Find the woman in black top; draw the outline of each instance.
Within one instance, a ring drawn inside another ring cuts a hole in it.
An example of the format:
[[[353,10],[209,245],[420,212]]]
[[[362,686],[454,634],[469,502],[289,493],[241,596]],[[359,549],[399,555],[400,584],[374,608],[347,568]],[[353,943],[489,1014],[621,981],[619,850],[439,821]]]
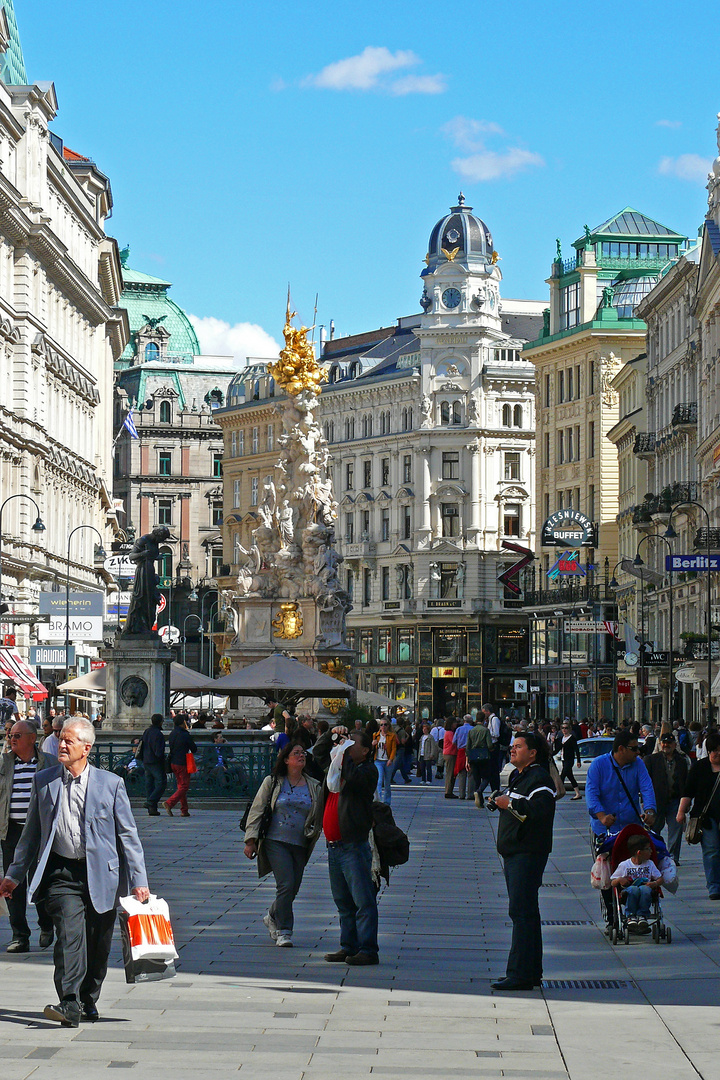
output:
[[[573,763],[576,759],[579,768],[580,760],[578,744],[569,721],[564,721],[555,743],[555,751],[561,753],[562,759],[561,780],[568,779],[575,792],[571,802],[582,798],[581,793],[573,772]]]
[[[693,763],[690,768],[676,818],[677,822],[682,824],[692,801],[691,817],[702,816],[701,826],[702,830],[701,843],[705,876],[710,899],[720,901],[720,732],[710,731],[705,740],[708,756]]]
[[[188,719],[186,714],[178,714],[174,719],[174,728],[169,737],[169,762],[177,783],[177,789],[163,804],[168,814],[172,816],[172,807],[180,802],[182,816],[189,816],[187,797],[190,779],[187,769],[187,756],[189,752],[193,754],[197,751],[196,743],[188,731]]]

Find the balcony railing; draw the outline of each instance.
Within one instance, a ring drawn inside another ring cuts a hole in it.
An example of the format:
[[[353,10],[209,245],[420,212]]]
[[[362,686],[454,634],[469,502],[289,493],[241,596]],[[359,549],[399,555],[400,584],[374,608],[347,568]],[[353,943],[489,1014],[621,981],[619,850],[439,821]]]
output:
[[[666,257],[624,258],[618,258],[607,256],[596,256],[596,264],[598,268],[614,269],[619,271],[623,269],[631,269],[660,270],[672,260]]]
[[[633,449],[635,454],[641,456],[654,454],[656,446],[656,434],[652,432],[637,434]]]
[[[698,422],[698,407],[696,401],[691,403],[682,403],[675,406],[672,416],[671,422],[673,426],[695,426]]]
[[[669,497],[670,501],[673,506],[684,503],[696,501],[698,497],[698,486],[697,482],[677,482],[670,486],[669,493]],[[664,498],[667,490],[665,488],[661,494],[660,498]]]
[[[720,549],[720,529],[716,528],[709,528],[705,527],[697,530],[693,545],[696,550],[705,550],[709,547],[711,549]]]
[[[552,605],[573,605],[579,602],[605,602],[614,603],[616,598],[613,590],[603,583],[590,584],[586,582],[556,588],[528,591],[525,597],[525,608]]]

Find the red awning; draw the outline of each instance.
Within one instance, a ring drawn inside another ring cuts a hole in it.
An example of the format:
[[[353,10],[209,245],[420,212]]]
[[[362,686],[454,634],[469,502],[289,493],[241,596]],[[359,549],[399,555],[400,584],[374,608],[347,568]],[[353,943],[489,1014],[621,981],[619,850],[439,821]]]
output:
[[[48,696],[48,691],[42,683],[38,681],[30,667],[24,662],[16,649],[3,647],[0,650],[0,673],[19,687],[26,699],[41,700]]]

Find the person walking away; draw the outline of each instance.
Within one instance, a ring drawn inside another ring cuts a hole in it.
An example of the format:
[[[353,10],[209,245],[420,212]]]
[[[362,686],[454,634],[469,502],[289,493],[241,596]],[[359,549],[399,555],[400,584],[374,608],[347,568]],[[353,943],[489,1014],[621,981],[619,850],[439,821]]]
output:
[[[399,721],[396,727],[395,735],[397,742],[397,748],[395,761],[390,782],[394,782],[396,774],[399,770],[406,785],[412,782],[410,772],[413,748],[413,738],[408,724],[404,721]]]
[[[511,761],[515,768],[510,777],[508,793],[494,798],[494,805],[500,812],[496,844],[498,852],[502,857],[508,894],[508,911],[513,924],[512,939],[505,977],[491,984],[493,989],[504,991],[531,990],[542,983],[542,936],[539,906],[539,890],[551,848],[555,808],[555,789],[547,769],[547,743],[534,733],[523,733],[516,736],[510,752]]]
[[[372,744],[378,778],[377,783],[377,796],[379,800],[387,805],[391,805],[391,780],[394,763],[397,751],[397,742],[395,734],[390,731],[390,722],[385,716],[380,722],[379,729],[372,739]]]
[[[454,720],[450,719],[446,721],[443,743],[443,764],[445,784],[445,799],[456,799],[459,797],[453,793],[455,778],[455,768],[457,755],[457,751],[453,740],[457,724]]]
[[[429,723],[423,723],[418,756],[421,784],[428,784],[432,785],[433,771],[438,759],[439,753],[438,745],[431,733],[431,729]]]
[[[620,886],[625,892],[625,903],[629,929],[639,933],[647,933],[653,895],[660,887],[663,875],[652,861],[652,844],[646,835],[633,835],[628,838],[627,847],[630,857],[618,864],[611,878],[611,884]]]
[[[689,771],[689,765],[687,757],[677,749],[676,741],[673,734],[669,733],[660,738],[661,753],[657,754],[652,753],[643,759],[651,779],[656,799],[656,817],[653,831],[661,833],[666,823],[668,827],[667,849],[675,862],[679,866],[683,830],[682,825],[676,821],[681,798],[685,788]]]
[[[564,721],[555,745],[556,751],[561,754],[562,766],[560,776],[562,781],[568,780],[575,792],[571,801],[575,801],[582,798],[579,786],[573,774],[573,764],[576,760],[579,769],[581,763],[578,742],[574,734],[570,722]]]
[[[276,884],[276,896],[263,920],[277,947],[291,947],[294,926],[293,903],[301,885],[305,868],[320,833],[322,821],[322,785],[306,773],[306,750],[297,742],[282,748],[270,776],[265,778],[253,801],[247,820],[244,853],[250,859],[257,858],[260,879],[272,871]],[[261,821],[268,806],[273,810],[270,825],[264,837],[259,836]]]
[[[190,778],[187,768],[187,753],[196,753],[197,747],[195,742],[188,730],[188,715],[180,713],[174,719],[174,727],[169,737],[169,762],[177,783],[177,790],[162,804],[169,816],[173,816],[172,809],[179,801],[181,808],[181,815],[185,817],[189,816],[187,796],[190,782]]]
[[[500,741],[501,731],[501,722],[492,705],[488,703],[482,706],[482,711],[485,716],[488,728],[492,741],[492,748],[489,761],[490,787],[492,792],[499,790],[500,786],[501,759],[503,751]]]
[[[453,742],[456,752],[455,772],[458,780],[458,798],[463,800],[472,798],[472,793],[467,791],[468,770],[466,768],[466,745],[468,736],[473,726],[473,717],[469,714],[465,714],[462,719],[462,723],[456,728],[453,738]]]
[[[340,949],[324,956],[328,963],[345,963],[351,966],[377,965],[379,961],[377,891],[372,876],[372,857],[368,839],[373,822],[373,794],[378,783],[377,763],[372,762],[372,741],[367,732],[353,732],[348,739],[346,729],[335,729],[329,739],[321,746],[319,739],[314,751],[326,767],[323,831],[327,842],[329,875],[332,895],[340,916]],[[333,737],[340,741],[333,748],[331,741]]]
[[[472,772],[475,786],[474,799],[476,807],[481,810],[484,806],[484,791],[490,780],[490,755],[492,748],[492,739],[488,730],[485,715],[481,713],[474,727],[468,734],[466,746],[467,769]]]
[[[67,719],[60,736],[58,765],[35,772],[26,822],[13,861],[0,885],[0,896],[11,897],[37,862],[28,890],[33,901],[43,900],[55,928],[54,979],[59,1002],[45,1007],[44,1016],[66,1027],[78,1028],[80,1017],[92,1023],[98,1019],[97,1001],[106,975],[119,895],[130,889],[140,903],[150,898],[142,848],[123,780],[113,773],[89,765],[88,757],[95,741],[95,730],[91,722],[76,717]]]
[[[436,771],[436,778],[441,779],[444,775],[444,769],[442,756],[443,750],[443,745],[445,733],[445,726],[444,722],[441,718],[435,720],[434,726],[431,729],[431,734],[437,743],[439,751],[438,761]]]
[[[710,900],[720,900],[720,732],[713,730],[704,738],[708,756],[693,763],[690,768],[678,811],[676,821],[682,826],[692,802],[691,817],[701,817],[701,842],[703,865]]]
[[[149,816],[159,816],[158,804],[165,791],[166,785],[166,770],[165,763],[166,745],[165,738],[162,732],[163,718],[162,714],[156,713],[151,716],[150,726],[145,729],[142,735],[139,750],[136,756],[142,760],[145,773],[146,791],[146,797],[145,806],[148,811]]]
[[[36,745],[37,733],[34,724],[27,721],[18,721],[11,726],[10,737],[11,751],[0,758],[0,838],[2,849],[3,875],[15,859],[15,853],[25,824],[32,791],[32,782],[37,772],[58,765],[58,759]],[[7,905],[12,937],[6,948],[7,953],[28,953],[31,933],[27,919],[27,887],[24,878],[9,898]],[[40,934],[40,948],[48,948],[52,943],[54,934],[53,923],[42,901],[36,903]],[[30,865],[30,874],[34,873],[34,865]]]

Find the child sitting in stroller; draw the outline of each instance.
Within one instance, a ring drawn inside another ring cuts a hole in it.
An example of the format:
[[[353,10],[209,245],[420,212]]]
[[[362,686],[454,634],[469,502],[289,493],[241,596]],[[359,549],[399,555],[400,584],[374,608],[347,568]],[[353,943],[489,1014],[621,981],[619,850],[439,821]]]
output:
[[[627,851],[630,857],[619,863],[611,875],[611,883],[623,889],[625,893],[625,904],[628,928],[635,933],[645,933],[649,931],[648,919],[651,915],[651,909],[653,898],[659,891],[664,876],[653,862],[653,846],[647,834],[636,834],[629,837],[627,841]]]

